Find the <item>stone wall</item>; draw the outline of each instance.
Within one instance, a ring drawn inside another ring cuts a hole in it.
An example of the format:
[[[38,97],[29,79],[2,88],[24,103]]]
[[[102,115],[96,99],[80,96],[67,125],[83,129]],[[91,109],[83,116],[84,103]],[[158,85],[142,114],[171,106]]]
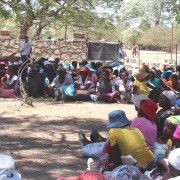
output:
[[[70,61],[77,60],[86,59],[87,47],[87,45],[85,41],[63,41],[40,40],[36,41],[31,41],[32,43],[32,55],[36,57],[43,57],[47,58],[47,57],[51,56],[55,58],[60,58],[60,60],[65,61]],[[0,56],[9,56],[14,53],[15,55],[20,57],[19,47],[22,42],[21,40],[13,39],[2,39],[1,37],[0,42]]]

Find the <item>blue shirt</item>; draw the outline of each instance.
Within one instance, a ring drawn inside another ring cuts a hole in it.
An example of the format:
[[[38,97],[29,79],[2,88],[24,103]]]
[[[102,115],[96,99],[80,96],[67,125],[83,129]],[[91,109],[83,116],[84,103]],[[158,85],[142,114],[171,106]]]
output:
[[[155,87],[160,88],[161,88],[161,84],[159,79],[155,77],[156,78],[151,79],[151,78],[147,81],[155,86]]]

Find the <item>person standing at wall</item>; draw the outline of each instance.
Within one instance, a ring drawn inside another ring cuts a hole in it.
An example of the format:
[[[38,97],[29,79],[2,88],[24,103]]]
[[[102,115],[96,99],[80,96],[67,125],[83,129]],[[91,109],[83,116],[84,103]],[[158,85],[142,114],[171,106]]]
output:
[[[24,42],[21,44],[20,49],[22,61],[24,63],[30,56],[32,49],[32,45],[30,41],[29,40],[28,36],[25,36],[24,38]]]
[[[28,59],[30,56],[32,49],[32,45],[30,41],[29,40],[28,36],[25,36],[24,38],[24,42],[22,42],[22,44],[20,46],[21,57],[22,61],[22,65],[19,71],[20,71],[21,77],[20,79],[25,83],[26,81],[27,72],[26,63],[25,63]]]

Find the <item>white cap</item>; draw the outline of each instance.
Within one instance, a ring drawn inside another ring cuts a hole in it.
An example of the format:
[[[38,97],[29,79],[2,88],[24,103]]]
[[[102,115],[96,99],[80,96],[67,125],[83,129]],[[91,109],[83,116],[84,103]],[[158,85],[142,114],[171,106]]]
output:
[[[43,62],[44,66],[45,66],[52,63],[48,62],[50,61],[45,61]]]
[[[48,60],[50,62],[55,62],[55,59],[53,57],[49,57]]]
[[[0,154],[0,180],[21,180],[21,175],[15,171],[15,165],[14,161],[12,157],[8,155]]]
[[[146,95],[142,94],[138,95],[133,95],[131,98],[132,101],[137,108],[140,109],[140,102],[143,100],[149,99]]]

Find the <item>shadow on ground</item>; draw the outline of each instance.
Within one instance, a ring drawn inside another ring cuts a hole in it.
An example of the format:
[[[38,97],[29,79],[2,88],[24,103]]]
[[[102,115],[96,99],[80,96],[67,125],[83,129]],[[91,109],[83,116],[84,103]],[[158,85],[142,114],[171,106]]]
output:
[[[15,159],[16,167],[17,171],[22,174],[23,179],[44,180],[50,180],[57,179],[58,176],[70,176],[79,175],[79,173],[86,169],[86,164],[87,158],[83,157],[80,153],[80,146],[78,142],[77,134],[79,131],[83,131],[89,135],[92,129],[98,129],[102,132],[106,132],[106,124],[102,121],[98,119],[92,119],[87,118],[79,119],[71,117],[62,118],[60,117],[53,118],[49,117],[43,119],[41,116],[33,115],[27,117],[21,116],[16,118],[14,117],[1,117],[0,124],[1,129],[0,134],[1,153],[11,155]]]

